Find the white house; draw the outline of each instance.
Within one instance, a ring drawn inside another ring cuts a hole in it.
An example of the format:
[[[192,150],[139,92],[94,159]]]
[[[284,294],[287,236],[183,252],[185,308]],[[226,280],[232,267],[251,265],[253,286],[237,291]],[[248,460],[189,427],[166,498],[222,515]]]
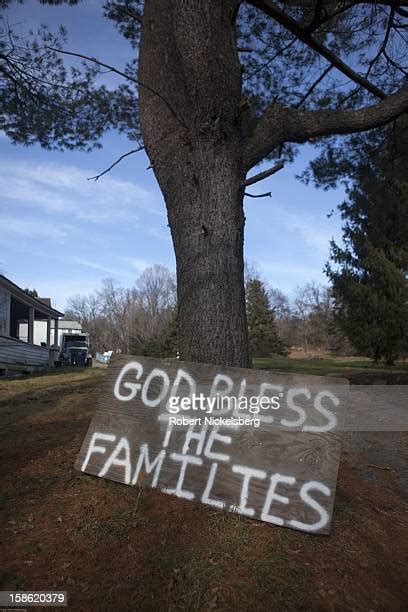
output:
[[[82,327],[80,322],[60,319],[58,323],[57,334],[57,341],[55,341],[55,329],[53,320],[51,324],[51,344],[61,346],[61,336],[65,333],[78,333],[82,332]],[[47,321],[37,320],[34,323],[34,344],[41,345],[46,344],[47,332]],[[19,338],[24,341],[28,341],[28,323],[22,321],[19,326]]]
[[[34,298],[4,276],[0,274],[0,373],[17,370],[30,372],[54,365],[55,355],[58,351],[54,341],[59,338],[58,325],[63,313],[51,307],[51,303],[49,299]],[[36,321],[41,323],[45,330],[45,336],[42,340],[40,334],[36,338],[34,334]],[[21,324],[26,324],[25,337],[20,337]],[[51,331],[53,327],[54,333],[51,339]]]

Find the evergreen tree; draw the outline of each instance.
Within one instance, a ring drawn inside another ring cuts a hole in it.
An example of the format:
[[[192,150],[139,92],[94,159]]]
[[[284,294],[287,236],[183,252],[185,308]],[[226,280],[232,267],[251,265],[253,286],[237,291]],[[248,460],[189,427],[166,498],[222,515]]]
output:
[[[377,137],[366,142],[359,161],[354,170],[353,183],[347,192],[348,198],[339,208],[345,223],[343,227],[343,248],[332,241],[331,246],[331,262],[326,268],[333,285],[336,318],[353,345],[361,353],[371,357],[377,362],[382,358],[389,364],[408,351],[408,122],[404,118],[391,130],[387,130],[386,146],[379,150]]]
[[[36,289],[32,289],[26,288],[23,290],[30,296],[36,298],[38,298],[38,293]]]
[[[161,333],[153,337],[146,342],[142,350],[142,354],[146,356],[164,358],[176,357],[178,352],[178,323],[176,310],[174,310],[164,327]]]
[[[247,282],[246,291],[247,315],[249,338],[250,352],[253,357],[267,357],[274,354],[287,355],[287,348],[280,338],[278,331],[273,309],[270,306],[267,292],[262,282],[258,279],[251,279]]]
[[[73,50],[64,27],[54,34],[44,24],[34,33],[25,32],[21,23],[13,27],[12,0],[0,0],[0,129],[14,143],[26,145],[37,143],[46,148],[90,150],[101,145],[102,135],[114,129],[133,142],[131,147],[94,180],[114,168],[120,160],[144,148],[165,201],[176,260],[180,351],[183,359],[244,367],[249,365],[243,269],[244,197],[253,195],[252,186],[277,172],[294,157],[302,143],[321,141],[324,151],[333,139],[383,126],[408,111],[408,90],[402,40],[408,23],[405,2],[323,2],[319,0],[115,0],[85,3],[78,0],[38,0],[38,11],[48,5],[73,5],[81,31],[88,25],[88,35],[100,25],[92,20],[101,10],[129,43],[127,61],[115,63],[124,53],[110,55],[90,38],[91,55],[84,55],[84,49]],[[256,166],[264,160],[275,161],[267,170],[254,174]]]

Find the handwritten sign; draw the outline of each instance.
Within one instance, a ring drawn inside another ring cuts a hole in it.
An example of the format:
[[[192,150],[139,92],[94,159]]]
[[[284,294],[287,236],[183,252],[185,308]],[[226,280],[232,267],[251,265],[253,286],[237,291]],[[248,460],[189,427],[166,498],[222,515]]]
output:
[[[137,484],[157,488],[164,492],[274,524],[319,534],[329,534],[340,453],[340,432],[344,423],[347,380],[235,368],[221,368],[210,365],[132,356],[119,356],[112,360],[103,384],[96,412],[84,441],[75,466],[78,470],[133,486]]]

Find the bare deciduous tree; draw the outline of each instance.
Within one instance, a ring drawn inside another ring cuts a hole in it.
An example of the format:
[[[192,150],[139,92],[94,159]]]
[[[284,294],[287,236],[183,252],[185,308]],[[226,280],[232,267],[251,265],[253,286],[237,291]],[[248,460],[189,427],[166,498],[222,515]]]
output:
[[[298,336],[306,352],[310,348],[316,348],[327,349],[329,345],[330,326],[333,319],[331,290],[327,287],[325,287],[314,282],[309,282],[302,286],[298,286],[296,292],[293,309],[293,315],[298,324]]]
[[[105,11],[131,43],[130,63],[122,70],[111,63],[62,48],[62,42],[43,34],[40,43],[26,52],[7,31],[0,44],[0,76],[4,92],[3,128],[13,141],[29,144],[35,140],[46,146],[79,147],[96,144],[104,129],[116,127],[144,146],[165,200],[176,257],[181,356],[186,359],[239,366],[250,366],[245,308],[243,247],[245,218],[243,204],[246,189],[281,169],[295,155],[297,144],[373,129],[389,122],[408,110],[407,69],[405,65],[407,2],[383,1],[339,2],[314,0],[128,0],[112,0],[105,3]],[[82,77],[80,72],[72,73],[65,93],[66,74],[57,57],[62,54],[83,59],[95,68]],[[110,70],[128,81],[113,93],[95,85],[98,69]],[[271,168],[247,178],[257,164],[266,159],[275,160]],[[54,5],[64,0],[48,0]]]
[[[175,292],[175,279],[168,269],[160,265],[155,265],[146,269],[137,280],[135,286],[131,288],[124,288],[112,279],[104,279],[101,288],[96,293],[86,296],[76,295],[69,298],[66,316],[80,321],[84,330],[91,334],[92,344],[94,351],[112,350],[126,352],[141,350],[144,344],[154,336],[159,334],[172,315],[176,301]]]
[[[166,314],[176,305],[176,285],[174,275],[172,275],[166,267],[157,264],[146,269],[139,278],[136,283],[136,288],[134,293],[139,309],[144,315],[145,335],[150,337],[160,332],[160,329],[163,325]]]

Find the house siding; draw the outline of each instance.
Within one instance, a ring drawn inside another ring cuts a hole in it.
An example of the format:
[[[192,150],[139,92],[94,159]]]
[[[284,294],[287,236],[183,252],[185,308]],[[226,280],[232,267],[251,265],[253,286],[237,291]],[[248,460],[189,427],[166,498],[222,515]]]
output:
[[[0,335],[0,364],[12,364],[28,366],[45,366],[49,365],[49,350],[46,348],[26,343],[16,339]]]

